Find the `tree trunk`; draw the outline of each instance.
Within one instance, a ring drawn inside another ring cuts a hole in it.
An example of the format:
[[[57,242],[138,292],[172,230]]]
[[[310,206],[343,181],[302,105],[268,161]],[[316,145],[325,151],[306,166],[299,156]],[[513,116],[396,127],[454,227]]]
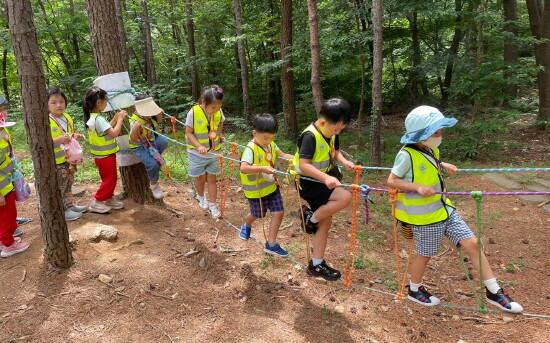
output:
[[[364,146],[363,131],[363,127],[362,123],[364,112],[365,97],[366,83],[366,65],[364,53],[364,49],[361,40],[358,40],[357,47],[359,58],[361,70],[361,78],[360,99],[360,103],[359,107],[357,120],[358,124],[358,141],[360,146]],[[366,35],[365,26],[362,31],[360,16],[360,9],[362,5],[360,1],[355,2],[357,12],[356,19],[356,27],[358,32]]]
[[[129,56],[127,46],[126,47],[127,41],[127,37],[124,25],[123,12],[124,8],[123,3],[124,0],[114,0],[115,7],[117,31],[120,38],[121,51],[124,70],[127,71],[129,70]]]
[[[172,30],[172,35],[174,39],[175,43],[178,47],[183,45],[182,44],[183,40],[182,39],[182,35],[181,28],[177,22],[176,17],[176,1],[174,0],[169,0],[169,3],[171,11],[170,16],[169,14]]]
[[[320,45],[319,36],[317,7],[316,0],[307,0],[308,12],[309,25],[311,60],[311,78],[310,82],[312,89],[312,93],[317,116],[320,112],[320,110],[323,103],[323,96],[320,77]]]
[[[76,64],[75,63],[75,68],[80,68],[82,64],[81,61],[80,47],[79,46],[77,33],[73,32],[72,34],[71,32],[71,41],[73,48],[75,56]],[[74,1],[73,0],[69,0],[69,11],[70,15],[74,18],[75,16]]]
[[[383,38],[382,25],[383,13],[381,0],[373,0],[372,16],[374,37],[373,66],[373,72],[372,93],[373,105],[371,119],[371,140],[370,163],[374,166],[379,166],[381,162],[381,157],[382,153],[381,148],[380,131],[382,115],[382,81],[383,55]]]
[[[454,64],[462,37],[461,21],[462,17],[460,13],[461,13],[462,9],[462,0],[455,0],[455,11],[456,13],[454,35],[449,50],[447,59],[447,63],[445,71],[445,76],[441,90],[441,106],[446,107],[448,103],[449,94],[448,90],[451,85],[453,72]]]
[[[2,65],[2,84],[4,96],[7,100],[8,102],[10,101],[9,86],[7,74],[7,62],[8,50],[4,48],[3,52]]]
[[[154,58],[153,46],[151,34],[151,30],[149,18],[148,13],[147,2],[146,0],[142,0],[142,18],[144,38],[145,49],[145,56],[148,88],[152,88],[156,83],[156,72]]]
[[[237,47],[240,66],[241,81],[242,85],[243,107],[243,111],[244,117],[250,119],[251,113],[251,105],[249,89],[248,70],[248,66],[246,58],[246,54],[242,29],[243,21],[240,0],[232,0],[233,8],[236,21]]]
[[[476,46],[476,61],[475,59],[476,72],[475,70],[476,79],[478,79],[480,75],[481,67],[483,52],[483,22],[479,19],[476,26],[477,27]],[[474,94],[474,102],[472,112],[472,119],[475,121],[479,115],[481,104],[482,99],[478,96]],[[484,14],[485,10],[485,0],[480,0],[479,5],[478,14]]]
[[[294,77],[292,69],[292,58],[291,54],[292,50],[292,12],[293,0],[281,0],[281,58],[282,62],[281,71],[281,79],[283,99],[283,109],[285,118],[286,130],[290,138],[294,138],[297,137],[298,131],[297,124],[296,107],[294,95]]]
[[[117,31],[116,9],[114,3],[110,1],[96,0],[87,0],[88,15],[90,24],[90,33],[97,67],[100,75],[104,75],[126,71],[123,60],[123,56],[121,46],[120,36],[112,33]],[[142,162],[128,166],[120,167],[120,169],[125,196],[140,204],[147,203],[161,205],[164,201],[154,198],[148,186],[149,182],[145,168]],[[129,126],[127,119],[125,127]]]
[[[503,57],[505,65],[505,68],[510,68],[510,66],[516,63],[518,59],[518,46],[516,41],[518,33],[517,19],[518,21],[517,12],[517,0],[502,0],[503,2],[505,24],[503,29],[507,32],[504,38],[504,53]],[[507,96],[513,99],[517,98],[518,87],[519,86],[515,83],[509,85],[505,88],[504,92]],[[513,78],[516,74],[509,71],[505,71],[504,76],[506,80]]]
[[[191,66],[191,84],[192,96],[194,101],[198,101],[200,94],[198,74],[196,63],[195,39],[194,34],[193,11],[192,7],[193,1],[191,0],[186,0],[186,11],[187,15],[186,22],[187,35],[189,54]]]
[[[541,66],[544,68],[538,73],[539,83],[539,112],[536,119],[545,127],[546,131],[550,132],[550,0],[545,0],[542,15],[542,38],[544,41],[540,44],[541,48]]]
[[[31,4],[30,0],[8,0],[8,8],[9,26],[17,64],[19,78],[21,85],[24,120],[34,168],[35,183],[38,196],[40,219],[42,234],[45,243],[44,256],[46,263],[55,269],[67,269],[74,263],[69,243],[69,236],[64,214],[62,200],[57,181],[52,140],[48,118],[45,114],[48,110],[46,98],[46,84],[41,62],[36,33],[33,23]]]
[[[270,68],[268,72],[268,87],[267,91],[268,101],[268,106],[270,113],[278,113],[282,111],[280,79],[276,74],[275,70]],[[275,52],[275,46],[273,36],[274,35],[265,33],[266,47],[266,59],[271,63],[275,63],[278,58]],[[275,25],[274,23],[276,16],[273,0],[268,0],[270,17],[267,24],[269,32],[276,32]]]
[[[56,37],[51,30],[53,26],[52,22],[50,22],[49,17],[47,13],[42,0],[39,0],[38,3],[42,11],[45,23],[50,28],[49,33],[51,39],[54,46],[55,50],[59,56],[66,70],[68,75],[71,75],[72,71],[71,64],[60,45],[59,41]]]

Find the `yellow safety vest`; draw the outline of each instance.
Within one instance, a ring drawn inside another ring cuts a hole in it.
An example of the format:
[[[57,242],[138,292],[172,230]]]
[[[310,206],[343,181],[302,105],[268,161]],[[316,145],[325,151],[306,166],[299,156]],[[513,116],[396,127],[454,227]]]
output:
[[[222,116],[220,110],[211,115],[210,121],[208,120],[206,115],[202,109],[199,105],[196,105],[192,108],[193,112],[193,126],[194,134],[197,139],[201,144],[203,146],[208,149],[217,150],[221,149],[221,144],[220,137],[216,136],[217,137],[213,138],[208,135],[212,132],[217,130],[221,122]],[[188,148],[193,149],[197,149],[187,138],[186,140]]]
[[[324,137],[317,129],[312,122],[302,133],[302,135],[307,132],[311,132],[314,134],[316,142],[316,146],[314,154],[311,160],[311,165],[318,169],[322,172],[328,171],[331,166],[331,155],[335,145],[335,141],[336,135],[332,136],[329,144]],[[299,167],[299,148],[294,157],[293,162],[293,170],[289,170],[291,174],[297,174],[304,175]]]
[[[57,138],[65,133],[64,129],[59,125],[57,121],[49,117],[51,134],[53,138]],[[57,166],[58,165],[63,163],[67,161],[64,149],[61,148],[60,144],[54,144],[54,153]],[[70,134],[74,133],[74,127],[72,118],[67,113],[63,113],[63,115],[66,119],[68,124],[66,134]]]
[[[97,129],[91,130],[88,127],[88,138],[90,146],[90,152],[95,155],[100,156],[107,156],[115,153],[119,151],[119,147],[115,139],[103,133],[98,134]],[[99,113],[91,113],[91,118],[95,120],[99,116]]]
[[[137,120],[141,125],[149,127],[152,126],[151,129],[155,130],[157,123],[155,119],[151,118],[151,122],[139,117],[135,114],[133,114],[130,120],[130,127],[132,127]],[[154,141],[155,137],[153,133],[143,127],[140,127],[139,136],[141,138],[143,137],[149,139],[150,142]],[[129,140],[129,147],[133,149],[138,147],[141,145],[141,141],[135,141]]]
[[[14,189],[11,178],[11,175],[14,169],[14,166],[11,159],[7,153],[0,152],[0,193],[3,197]]]
[[[398,193],[395,214],[396,218],[402,222],[418,226],[429,225],[445,221],[448,217],[448,212],[445,205],[454,207],[450,200],[446,195],[438,194],[430,197],[426,197],[416,193]],[[429,159],[420,152],[410,147],[404,147],[403,150],[410,154],[412,166],[413,182],[433,187],[436,192],[444,192],[446,191],[441,172]],[[432,149],[435,159],[439,161],[439,149]]]
[[[247,198],[257,198],[264,197],[276,191],[278,185],[273,181],[268,181],[263,178],[261,173],[246,174],[240,173],[241,181],[243,185],[243,189],[244,193]],[[252,141],[247,144],[246,149],[251,149],[253,153],[253,166],[273,166],[276,160],[275,142],[271,142],[268,151],[266,151]],[[267,152],[271,154],[271,161],[270,163],[266,157]]]
[[[6,139],[1,139],[0,142],[0,152],[2,152],[8,155],[10,155],[11,151],[10,147],[11,143],[11,137],[7,128],[4,128],[5,133],[6,131],[7,137]]]

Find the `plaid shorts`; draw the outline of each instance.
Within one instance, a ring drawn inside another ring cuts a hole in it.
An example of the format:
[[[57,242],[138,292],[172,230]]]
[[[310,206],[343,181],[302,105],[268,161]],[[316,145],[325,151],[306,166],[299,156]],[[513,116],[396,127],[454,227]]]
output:
[[[260,198],[248,198],[249,203],[250,207],[250,211],[251,215],[257,218],[263,218],[267,214],[267,210],[274,212],[280,212],[284,211],[283,200],[278,186],[276,191],[266,196],[261,198],[261,204],[260,202]]]
[[[460,247],[459,241],[475,236],[468,226],[457,211],[454,211],[446,221],[431,225],[421,226],[412,226],[416,251],[420,256],[431,257],[437,254],[441,244],[443,235],[445,235],[455,246]]]

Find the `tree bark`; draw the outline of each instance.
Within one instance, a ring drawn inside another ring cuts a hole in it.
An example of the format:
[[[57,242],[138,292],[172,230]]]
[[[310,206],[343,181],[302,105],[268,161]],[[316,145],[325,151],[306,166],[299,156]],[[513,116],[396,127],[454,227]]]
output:
[[[361,40],[358,40],[357,47],[359,58],[361,70],[361,80],[360,97],[360,101],[357,120],[358,122],[358,139],[360,146],[364,146],[363,131],[363,127],[362,122],[364,113],[366,82],[366,65],[364,53],[364,49]],[[360,10],[363,4],[359,1],[355,1],[356,11],[357,9],[356,22],[356,28],[359,33],[366,34],[365,26],[361,27]]]
[[[19,78],[21,85],[24,119],[29,144],[33,162],[36,188],[38,195],[39,211],[42,235],[45,243],[44,256],[46,263],[54,269],[67,269],[74,263],[69,243],[69,236],[64,214],[61,195],[57,181],[52,139],[50,131],[48,118],[45,114],[48,110],[46,98],[46,84],[41,62],[30,0],[8,0],[8,8],[9,26],[16,58]]]
[[[448,53],[447,62],[443,84],[441,88],[441,100],[440,102],[442,107],[446,107],[448,103],[449,93],[448,89],[451,85],[455,60],[459,49],[460,42],[462,38],[462,30],[460,26],[462,18],[461,14],[462,8],[462,0],[455,0],[455,11],[457,14],[455,20],[455,27],[452,41]]]
[[[480,19],[476,24],[477,29],[476,42],[476,58],[475,63],[476,69],[475,76],[476,74],[476,79],[479,78],[483,54],[483,23]],[[472,118],[475,122],[479,114],[481,106],[481,99],[478,95],[474,95],[474,102],[472,112]],[[478,9],[479,8],[478,12],[481,14],[485,14],[485,0],[480,0]]]
[[[124,8],[123,1],[125,0],[114,0],[115,7],[117,31],[120,38],[121,51],[124,70],[127,71],[129,70],[129,55],[127,47],[127,36],[124,25],[123,12]]]
[[[59,56],[65,68],[68,75],[72,74],[72,69],[71,64],[61,46],[58,39],[51,30],[53,29],[53,25],[50,21],[42,0],[39,0],[38,3],[41,10],[43,14],[43,18],[45,22],[49,29],[48,32],[54,46],[55,50]]]
[[[153,46],[151,34],[151,30],[148,12],[147,2],[146,0],[142,0],[142,20],[144,37],[145,51],[145,56],[147,77],[147,81],[149,88],[152,88],[156,83],[157,78],[155,65],[154,58]]]
[[[374,37],[373,66],[373,72],[372,93],[373,105],[371,119],[371,142],[370,161],[371,165],[378,166],[381,162],[381,157],[382,153],[381,149],[380,130],[382,117],[382,81],[383,55],[383,38],[382,25],[383,13],[381,0],[373,0],[372,16]]]
[[[191,66],[191,90],[192,96],[194,101],[198,101],[200,94],[198,74],[196,63],[195,36],[194,38],[193,8],[193,0],[186,0],[185,4],[187,17],[186,20],[187,37],[188,43],[189,54]]]
[[[286,130],[290,138],[294,138],[297,137],[298,131],[297,126],[296,107],[294,95],[294,77],[292,69],[292,58],[291,54],[292,50],[292,12],[293,0],[281,0],[281,58],[282,62],[281,71],[281,79],[283,99],[283,109],[285,118]]]
[[[537,116],[537,119],[546,130],[546,131],[550,132],[550,0],[544,0],[544,4],[542,14],[542,37],[543,41],[540,45],[541,58],[540,61],[543,68],[538,74],[539,82],[539,112]]]
[[[80,47],[78,42],[78,38],[77,34],[75,32],[71,33],[71,42],[72,44],[76,62],[75,67],[76,68],[80,68],[82,64],[81,61]],[[69,12],[71,16],[71,17],[75,17],[75,13],[74,2],[73,0],[69,0]]]
[[[517,18],[517,0],[502,0],[503,2],[505,24],[503,29],[507,32],[504,38],[504,53],[503,57],[505,64],[505,68],[510,68],[510,66],[516,63],[518,59],[518,46],[516,40],[518,33]],[[513,99],[517,97],[518,87],[519,86],[515,83],[509,85],[504,89],[504,93],[509,97]],[[506,80],[513,78],[516,74],[509,71],[505,71],[504,76]]]
[[[323,96],[320,77],[320,43],[319,38],[318,17],[316,0],[307,0],[308,14],[309,24],[310,42],[311,64],[311,77],[310,81],[314,103],[317,115],[320,113],[320,110],[323,103]]]
[[[244,117],[250,119],[251,113],[251,105],[249,88],[248,71],[248,66],[246,58],[246,54],[243,35],[242,27],[243,23],[242,12],[240,0],[232,0],[233,8],[236,20],[237,47],[240,66],[241,82],[242,86],[243,106],[243,111]]]
[[[9,86],[7,74],[7,60],[8,50],[4,48],[3,52],[2,65],[2,84],[4,96],[7,100],[8,102],[10,101]]]
[[[87,0],[88,15],[90,24],[90,31],[96,64],[100,75],[104,75],[126,71],[123,59],[120,36],[112,33],[117,31],[116,9],[113,1],[95,0]],[[148,187],[149,183],[145,167],[141,162],[130,166],[120,167],[125,196],[141,204],[145,203],[161,205],[164,201],[154,198],[151,191]],[[124,126],[129,127],[127,118]],[[130,116],[133,109],[128,109]]]

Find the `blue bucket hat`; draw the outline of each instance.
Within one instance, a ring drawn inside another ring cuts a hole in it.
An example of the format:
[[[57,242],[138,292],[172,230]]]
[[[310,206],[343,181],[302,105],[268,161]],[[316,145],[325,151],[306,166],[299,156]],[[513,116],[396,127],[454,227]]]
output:
[[[9,104],[8,100],[4,98],[4,97],[0,95],[0,106],[5,106],[9,105]]]
[[[428,138],[440,129],[454,126],[459,120],[452,118],[445,118],[443,114],[436,108],[429,106],[419,106],[411,111],[407,116],[405,122],[406,134],[402,136],[401,141],[402,144],[411,144],[418,143]]]

